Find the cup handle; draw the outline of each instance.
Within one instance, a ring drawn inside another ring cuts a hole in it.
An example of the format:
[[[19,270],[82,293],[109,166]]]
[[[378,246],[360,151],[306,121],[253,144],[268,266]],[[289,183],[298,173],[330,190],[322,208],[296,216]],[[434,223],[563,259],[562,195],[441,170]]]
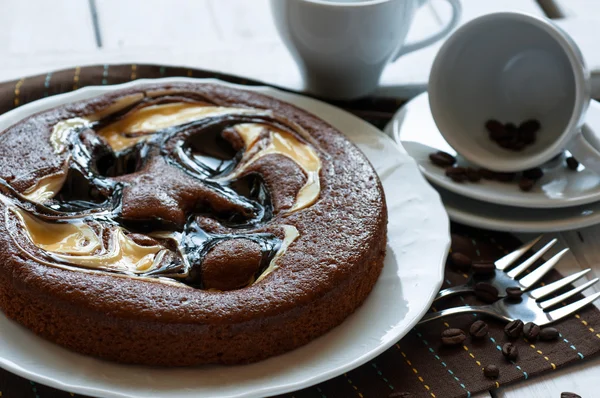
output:
[[[400,48],[398,52],[393,56],[392,62],[396,61],[400,56],[427,46],[437,41],[447,35],[451,30],[455,28],[459,21],[462,13],[462,8],[460,0],[445,0],[452,6],[452,16],[447,24],[439,31],[421,40],[406,44]]]
[[[567,148],[576,159],[587,168],[600,175],[600,137],[586,124],[584,124],[581,129],[573,138],[570,142]]]

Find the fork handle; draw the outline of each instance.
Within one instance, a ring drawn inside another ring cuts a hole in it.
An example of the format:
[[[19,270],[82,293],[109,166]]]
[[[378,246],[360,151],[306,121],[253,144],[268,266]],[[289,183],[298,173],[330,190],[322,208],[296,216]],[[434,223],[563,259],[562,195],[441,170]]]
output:
[[[473,285],[463,284],[444,289],[438,292],[434,299],[434,302],[440,299],[448,297],[454,295],[458,294],[463,293],[473,292],[474,290]]]
[[[494,308],[493,305],[475,306],[470,306],[466,306],[456,307],[442,310],[435,312],[426,314],[421,320],[418,324],[423,324],[444,317],[461,314],[468,313],[475,313],[488,315],[496,318],[503,319],[507,321],[511,321],[511,319],[499,314]]]

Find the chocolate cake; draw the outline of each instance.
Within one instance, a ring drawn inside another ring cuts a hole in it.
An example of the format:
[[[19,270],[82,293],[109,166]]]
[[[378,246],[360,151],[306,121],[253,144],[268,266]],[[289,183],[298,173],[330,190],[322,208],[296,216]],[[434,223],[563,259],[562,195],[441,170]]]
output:
[[[0,311],[44,338],[76,352],[125,363],[171,366],[185,366],[211,363],[234,364],[256,361],[294,349],[336,327],[366,299],[382,269],[386,246],[387,211],[380,181],[364,155],[338,131],[320,119],[287,103],[259,94],[214,84],[181,83],[138,86],[38,113],[0,133]]]

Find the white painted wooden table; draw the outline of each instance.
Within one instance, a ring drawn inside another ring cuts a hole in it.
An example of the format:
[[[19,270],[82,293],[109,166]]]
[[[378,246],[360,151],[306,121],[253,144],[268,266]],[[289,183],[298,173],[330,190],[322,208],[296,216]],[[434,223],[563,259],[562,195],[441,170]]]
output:
[[[296,66],[278,38],[269,13],[267,0],[0,0],[0,81],[78,65],[114,63],[159,63],[202,68],[240,75],[293,89],[302,90],[302,82]],[[600,0],[539,0],[539,4],[534,0],[463,0],[464,10],[463,22],[490,12],[505,10],[518,10],[539,15],[549,12],[553,16],[566,16],[557,22],[574,37],[581,47],[594,76],[594,93],[600,98],[600,48],[597,43],[600,26]],[[559,397],[561,391],[574,391],[585,397],[600,396],[594,383],[600,372],[600,358],[598,358],[479,396],[510,398],[530,397],[534,398]],[[429,69],[440,43],[423,50],[407,55],[386,69],[381,81],[380,94],[407,98],[425,89]],[[555,235],[563,246],[571,248],[571,254],[561,261],[558,269],[567,274],[588,267],[594,268],[594,274],[600,276],[600,226]],[[448,13],[443,2],[432,1],[417,14],[409,39],[418,38],[442,24]]]

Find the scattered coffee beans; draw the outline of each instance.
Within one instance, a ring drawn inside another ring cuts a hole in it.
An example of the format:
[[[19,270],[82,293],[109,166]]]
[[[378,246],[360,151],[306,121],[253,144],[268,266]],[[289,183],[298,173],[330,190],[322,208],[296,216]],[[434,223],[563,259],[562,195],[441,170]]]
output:
[[[489,120],[484,124],[489,134],[489,138],[503,148],[515,151],[521,151],[526,146],[532,144],[536,141],[536,134],[541,126],[539,121],[531,119],[521,123],[518,128],[514,123],[510,123],[503,124],[496,120]]]
[[[457,166],[455,157],[443,151],[439,151],[428,155],[431,162],[437,166],[445,168],[445,175],[454,181],[462,183],[468,181],[475,183],[480,181],[482,178],[488,180],[495,180],[503,182],[510,182],[514,180],[518,173],[511,173],[495,172],[483,168],[477,169],[470,167],[465,167]],[[522,191],[530,191],[533,187],[536,181],[544,175],[542,169],[538,167],[524,171],[519,181],[519,186]],[[512,144],[510,144],[513,149],[516,147]]]
[[[490,276],[494,274],[496,269],[495,265],[493,263],[489,263],[485,262],[487,263],[474,263],[472,266],[473,275],[481,277]]]
[[[537,167],[535,168],[534,168],[523,171],[523,177],[525,177],[529,179],[536,180],[540,179],[544,174],[542,169],[538,167]]]
[[[506,172],[498,172],[496,173],[495,174],[495,179],[502,182],[508,182],[513,181],[516,176],[516,173]]]
[[[509,337],[512,338],[517,338],[521,335],[523,331],[524,323],[520,320],[514,320],[506,325],[504,329],[505,334]]]
[[[450,257],[451,259],[452,264],[459,270],[464,271],[462,272],[467,271],[471,268],[472,262],[471,258],[466,255],[459,252],[453,252]]]
[[[480,339],[485,337],[488,333],[489,328],[487,323],[483,322],[485,321],[478,320],[473,323],[470,328],[469,332],[473,339]]]
[[[466,339],[466,335],[464,331],[460,329],[454,328],[450,328],[442,331],[441,339],[443,344],[449,346],[458,345],[462,343]]]
[[[480,282],[475,285],[474,290],[476,297],[483,301],[487,303],[491,303],[495,302],[498,298],[498,291],[496,287],[489,283],[485,282]]]
[[[479,171],[476,169],[470,167],[468,168],[467,169],[466,174],[469,181],[474,182],[478,182],[480,181],[482,177]]]
[[[502,353],[505,358],[509,360],[515,360],[518,356],[518,350],[516,346],[509,342],[505,343],[502,347]]]
[[[520,299],[523,293],[523,292],[520,288],[516,287],[508,287],[510,288],[506,288],[506,294],[509,299]]]
[[[526,192],[531,191],[535,183],[535,181],[531,179],[524,177],[522,177],[519,182],[519,187],[522,191]]]
[[[499,377],[499,369],[496,365],[490,364],[483,369],[483,372],[486,378],[495,379]]]
[[[539,332],[539,336],[540,340],[545,341],[550,341],[558,339],[559,335],[559,333],[557,329],[552,327],[548,327],[543,329]]]
[[[533,342],[537,339],[540,333],[540,327],[532,322],[529,322],[523,326],[523,332],[524,336],[528,341]]]
[[[479,171],[480,174],[484,179],[489,180],[494,180],[496,177],[496,173],[490,170],[482,168],[480,168]]]
[[[582,398],[581,396],[571,392],[562,392],[561,394],[561,398]]]
[[[568,157],[566,160],[566,164],[568,168],[575,171],[578,169],[579,163],[574,157]]]
[[[445,170],[445,175],[451,178],[453,181],[458,182],[463,182],[467,180],[466,168],[462,167],[458,167],[454,166],[456,167],[447,167]]]
[[[434,165],[441,167],[448,167],[453,165],[457,162],[456,161],[455,157],[447,153],[442,151],[438,151],[438,152],[430,154],[429,158]]]

